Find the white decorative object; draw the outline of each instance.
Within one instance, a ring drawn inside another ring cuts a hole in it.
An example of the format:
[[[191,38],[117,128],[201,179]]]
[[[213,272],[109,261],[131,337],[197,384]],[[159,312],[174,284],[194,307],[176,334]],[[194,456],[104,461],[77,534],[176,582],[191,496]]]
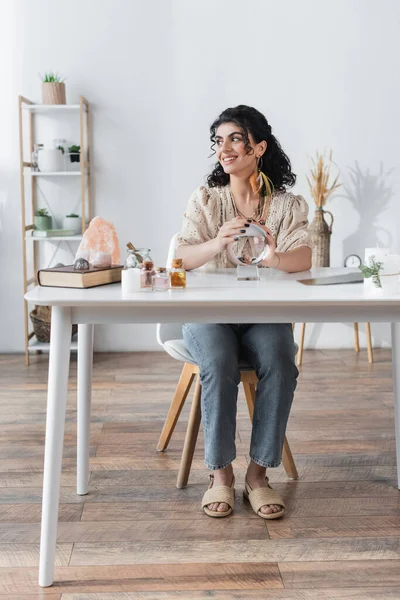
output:
[[[390,254],[390,248],[383,248],[377,247],[375,248],[366,248],[364,258],[364,264],[368,266],[371,258],[374,257],[375,262],[383,262],[385,257]],[[374,283],[373,278],[364,278],[364,291],[366,295],[371,296],[377,297],[382,296],[384,292],[382,287],[377,287]]]
[[[140,287],[140,268],[129,268],[121,270],[121,281],[122,295],[125,296],[132,293],[139,292],[141,288]]]
[[[388,248],[382,248],[377,247],[377,248],[365,248],[364,264],[367,265],[369,264],[369,260],[373,255],[375,258],[375,262],[382,262],[384,257],[390,254],[390,249]]]
[[[72,230],[75,234],[81,233],[81,218],[78,216],[74,217],[70,216],[65,216],[63,219],[63,229],[67,229]]]
[[[380,279],[383,291],[384,294],[388,294],[395,295],[400,293],[400,255],[393,255],[395,254],[386,256],[382,259],[383,265],[380,277]]]
[[[50,172],[58,172],[64,170],[64,157],[61,151],[57,149],[42,149],[38,154],[38,163],[39,171],[43,173]]]

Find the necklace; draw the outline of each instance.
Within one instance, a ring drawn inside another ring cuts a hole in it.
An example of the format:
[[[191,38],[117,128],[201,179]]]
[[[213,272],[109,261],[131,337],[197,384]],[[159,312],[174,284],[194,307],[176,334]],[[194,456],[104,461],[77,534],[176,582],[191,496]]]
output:
[[[238,209],[231,191],[229,187],[229,192],[231,201],[235,215],[236,216],[241,216],[242,218],[254,220],[262,225],[265,225],[265,216],[267,204],[268,206],[270,202],[270,197],[266,198],[265,196],[261,199],[256,209],[250,218],[246,216]]]

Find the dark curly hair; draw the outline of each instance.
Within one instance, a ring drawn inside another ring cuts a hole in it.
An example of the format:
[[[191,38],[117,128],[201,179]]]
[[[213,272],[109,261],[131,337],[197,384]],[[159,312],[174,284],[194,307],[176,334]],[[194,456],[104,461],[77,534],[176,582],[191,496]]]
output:
[[[213,152],[212,157],[215,153],[216,131],[220,125],[226,123],[234,123],[240,127],[243,132],[246,150],[250,154],[254,151],[250,145],[249,134],[250,132],[255,142],[259,143],[264,140],[267,142],[267,148],[262,157],[260,167],[263,172],[268,176],[276,190],[285,191],[286,187],[292,187],[296,181],[296,176],[291,170],[290,160],[281,147],[280,143],[272,133],[272,129],[264,115],[253,107],[242,105],[224,110],[212,124],[210,128],[210,139],[212,143],[211,148]],[[221,164],[217,162],[212,172],[207,177],[207,182],[210,187],[223,186],[229,184],[229,175],[225,173]]]

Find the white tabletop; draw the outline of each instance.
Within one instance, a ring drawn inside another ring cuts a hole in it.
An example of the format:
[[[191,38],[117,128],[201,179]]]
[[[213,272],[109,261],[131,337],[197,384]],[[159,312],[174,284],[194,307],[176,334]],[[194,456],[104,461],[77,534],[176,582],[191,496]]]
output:
[[[366,293],[362,283],[318,286],[309,286],[299,283],[299,279],[348,273],[358,269],[340,268],[322,268],[300,273],[288,274],[268,269],[260,269],[261,279],[257,281],[236,281],[236,269],[224,269],[212,272],[198,270],[187,272],[187,287],[183,290],[170,290],[166,292],[139,292],[122,297],[121,284],[114,284],[85,289],[46,287],[37,286],[25,295],[25,299],[31,303],[42,305],[85,307],[92,306],[106,307],[119,306],[151,307],[160,306],[196,306],[213,305],[217,306],[248,305],[257,306],[300,305],[315,306],[328,305],[343,306],[356,305],[400,308],[400,295],[374,297]]]

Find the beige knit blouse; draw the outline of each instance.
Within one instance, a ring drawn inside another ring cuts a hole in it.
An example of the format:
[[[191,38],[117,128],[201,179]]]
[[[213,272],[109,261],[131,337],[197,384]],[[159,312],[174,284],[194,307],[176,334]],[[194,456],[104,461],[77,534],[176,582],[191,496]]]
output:
[[[201,186],[192,193],[182,220],[182,226],[177,241],[177,246],[200,244],[215,238],[224,222],[231,220],[236,217],[228,183],[228,186],[216,187]],[[269,213],[266,219],[266,225],[271,231],[277,243],[277,252],[285,252],[303,246],[311,247],[310,236],[307,230],[308,226],[308,205],[303,197],[289,192],[274,192],[271,198]],[[225,250],[207,263],[206,268],[234,267]]]

